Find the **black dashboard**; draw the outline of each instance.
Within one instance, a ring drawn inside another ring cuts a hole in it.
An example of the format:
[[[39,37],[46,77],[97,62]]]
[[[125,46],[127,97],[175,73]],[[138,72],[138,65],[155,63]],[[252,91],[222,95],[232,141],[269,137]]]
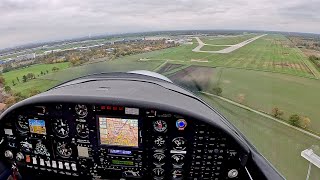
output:
[[[57,176],[84,179],[171,179],[175,180],[192,179],[282,179],[282,177],[245,139],[224,117],[189,92],[169,82],[152,77],[136,74],[116,73],[88,76],[65,83],[46,92],[21,102],[10,108],[1,116],[0,131],[2,138],[0,148],[1,160],[9,169],[14,165],[24,179],[33,179],[46,176],[52,177]]]

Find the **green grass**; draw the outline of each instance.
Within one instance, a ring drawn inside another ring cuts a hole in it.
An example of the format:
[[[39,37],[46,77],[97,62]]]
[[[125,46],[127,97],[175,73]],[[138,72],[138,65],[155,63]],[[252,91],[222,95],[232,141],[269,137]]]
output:
[[[319,107],[320,107],[319,95],[320,89],[320,80],[311,79],[275,73],[244,70],[240,69],[224,68],[216,68],[213,74],[206,74],[211,77],[208,79],[201,79],[201,74],[203,70],[197,71],[187,71],[188,69],[182,70],[188,72],[188,77],[194,77],[193,79],[189,79],[186,82],[183,77],[173,78],[180,75],[172,75],[172,79],[178,79],[177,83],[186,86],[190,89],[196,90],[200,87],[203,91],[211,93],[213,88],[218,86],[223,89],[222,96],[235,101],[242,101],[242,103],[254,109],[269,113],[271,114],[273,108],[278,107],[284,111],[283,119],[288,119],[289,115],[296,114],[309,117],[311,121],[310,129],[315,132],[320,133]]]
[[[230,46],[210,46],[206,45],[204,46],[199,50],[204,51],[218,51],[226,48]]]
[[[192,49],[196,47],[197,43],[190,45],[184,45],[174,48],[162,50],[162,53],[146,56],[152,60],[175,60],[175,63],[197,65],[215,67],[228,67],[244,69],[251,69],[261,71],[268,71],[289,74],[297,76],[308,77],[314,78],[314,76],[305,64],[308,60],[298,48],[293,47],[290,41],[282,35],[273,34],[265,36],[239,49],[227,54],[217,54],[196,52],[192,52]],[[191,60],[209,61],[207,62],[196,62]]]
[[[308,116],[311,120],[311,124],[310,129],[315,132],[320,133],[319,109],[320,105],[319,97],[320,87],[320,81],[318,80],[273,73],[253,71],[249,71],[234,69],[223,69],[219,85],[223,90],[222,96],[234,100],[238,100],[242,93],[245,97],[243,103],[255,109],[270,113],[274,107],[278,107],[284,111],[284,118],[287,119],[291,115],[296,113],[303,116]]]
[[[12,87],[13,92],[19,92],[23,95],[25,96],[29,96],[30,92],[33,90],[37,90],[41,92],[42,92],[62,82],[58,81],[50,80],[39,79],[35,79],[30,81],[29,81],[25,83],[20,84]]]
[[[254,37],[258,36],[258,34],[247,34],[249,35],[233,36],[235,37],[230,36],[224,37],[209,37],[211,36],[204,38],[200,38],[203,42],[207,44],[218,45],[233,45],[237,44]]]
[[[249,140],[259,151],[263,155],[284,175],[286,179],[295,180],[305,179],[307,174],[308,164],[306,160],[300,156],[301,151],[311,147],[313,145],[319,145],[319,140],[316,139],[274,121],[254,113],[243,109],[213,97],[209,96],[202,96],[202,98],[218,110],[232,122]],[[311,172],[310,179],[317,180],[320,176],[320,171],[317,167],[313,166]]]
[[[17,85],[15,86],[24,86],[25,83],[22,83],[22,79],[23,75],[27,75],[29,73],[34,73],[36,77],[37,78],[38,78],[37,75],[40,75],[41,71],[46,72],[48,69],[49,73],[52,73],[52,68],[55,67],[59,68],[61,70],[65,69],[69,67],[69,63],[67,62],[63,62],[65,63],[46,64],[40,64],[34,65],[27,67],[11,71],[7,72],[8,73],[3,73],[3,77],[5,78],[6,84],[12,87],[12,80],[14,80]],[[19,84],[16,78],[18,77],[20,81],[20,83]],[[19,89],[18,87],[17,89]]]

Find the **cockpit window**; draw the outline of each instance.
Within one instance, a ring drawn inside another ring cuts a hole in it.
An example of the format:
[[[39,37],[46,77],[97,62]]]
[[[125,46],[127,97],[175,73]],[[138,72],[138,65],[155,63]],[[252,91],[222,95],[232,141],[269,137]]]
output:
[[[255,0],[212,1],[202,0],[198,1],[186,0],[161,1],[139,0],[135,2],[126,0],[92,1],[81,1],[77,0],[65,1],[59,0],[45,1],[5,0],[0,3],[0,114],[16,103],[45,91],[61,83],[90,74],[113,72],[126,72],[138,70],[146,70],[158,73],[168,78],[174,83],[197,95],[225,116],[257,149],[287,179],[320,178],[319,164],[312,160],[319,158],[320,134],[319,94],[320,90],[320,2],[297,0],[288,2]],[[120,121],[123,119],[100,117],[106,121]],[[130,142],[132,146],[137,146],[137,142]],[[135,119],[126,119],[134,124]],[[42,120],[33,120],[36,124]],[[26,124],[21,124],[22,129]]]

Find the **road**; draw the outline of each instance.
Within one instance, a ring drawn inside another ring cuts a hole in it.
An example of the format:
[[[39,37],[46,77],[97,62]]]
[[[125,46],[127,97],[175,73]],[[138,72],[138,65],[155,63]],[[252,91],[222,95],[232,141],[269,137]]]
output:
[[[216,53],[225,54],[232,52],[250,43],[262,37],[268,35],[266,34],[262,34],[264,35],[257,36],[234,45],[217,45],[205,44],[199,37],[195,37],[199,45],[192,50],[194,52],[212,53]],[[201,48],[206,45],[213,46],[230,46],[226,48],[218,51],[202,51]]]

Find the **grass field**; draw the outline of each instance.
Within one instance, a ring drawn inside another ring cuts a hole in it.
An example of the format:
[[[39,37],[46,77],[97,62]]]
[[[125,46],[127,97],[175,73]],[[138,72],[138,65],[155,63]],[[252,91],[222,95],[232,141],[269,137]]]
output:
[[[204,51],[218,51],[226,48],[230,46],[210,46],[206,45],[204,46],[199,50]]]
[[[247,35],[232,36],[220,37],[215,37],[217,36],[209,37],[211,36],[204,38],[200,38],[203,42],[207,44],[218,45],[234,45],[249,39],[254,37],[258,35],[256,34],[249,34]]]
[[[305,179],[307,174],[308,164],[306,160],[300,156],[301,151],[311,147],[313,145],[319,145],[319,140],[306,135],[274,121],[238,107],[217,99],[210,96],[201,96],[204,100],[213,106],[232,122],[249,140],[259,151],[262,154],[284,175],[286,179],[297,180]],[[317,167],[313,166],[311,172],[310,179],[317,180],[320,176],[320,171]]]
[[[11,71],[8,72],[3,74],[4,79],[5,77],[6,85],[12,86],[12,80],[14,80],[17,84],[17,76],[20,80],[21,83],[22,81],[22,79],[23,75],[27,75],[29,73],[34,73],[37,78],[37,75],[40,75],[41,71],[46,72],[48,69],[49,73],[52,73],[52,68],[55,67],[59,68],[61,70],[65,69],[69,67],[69,62],[64,62],[64,63],[46,64],[40,64],[34,65],[27,67]]]
[[[226,54],[215,54],[196,52],[192,52],[192,49],[196,47],[196,43],[189,45],[184,45],[174,48],[163,50],[163,53],[157,55],[147,56],[150,60],[171,60],[178,64],[190,64],[215,67],[228,67],[246,69],[251,69],[261,71],[268,71],[288,74],[305,77],[314,77],[305,62],[309,62],[304,55],[298,48],[293,47],[290,41],[282,35],[267,35],[233,52]],[[204,62],[191,61],[193,60],[200,60]]]
[[[310,129],[315,132],[320,133],[320,127],[319,112],[320,102],[318,98],[320,90],[320,80],[297,77],[284,74],[244,70],[240,69],[224,68],[192,67],[192,66],[170,76],[172,79],[179,84],[195,91],[203,91],[211,93],[214,87],[221,87],[223,91],[222,96],[241,103],[261,111],[269,113],[272,113],[272,108],[277,107],[283,110],[284,114],[283,118],[288,119],[289,116],[293,114],[298,114],[302,116],[308,116],[311,120]]]

